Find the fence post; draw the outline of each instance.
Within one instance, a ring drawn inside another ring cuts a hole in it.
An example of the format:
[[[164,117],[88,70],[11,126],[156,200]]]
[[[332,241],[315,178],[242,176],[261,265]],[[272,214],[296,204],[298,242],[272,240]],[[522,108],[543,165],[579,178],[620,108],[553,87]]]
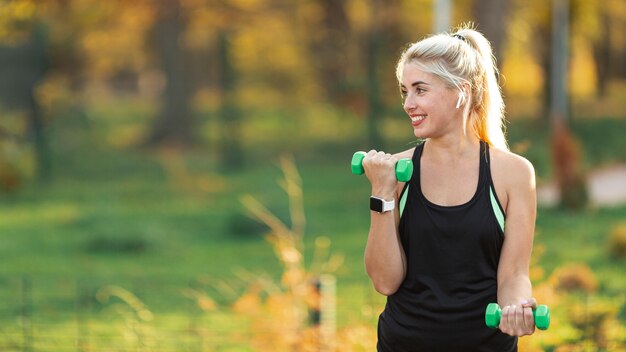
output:
[[[190,352],[195,350],[200,351],[202,350],[202,344],[201,335],[199,331],[197,314],[196,303],[192,298],[189,302],[189,308],[188,313],[189,323],[188,328],[189,338],[187,348]],[[199,286],[197,282],[192,280],[193,281],[189,281],[188,285],[190,292],[199,291]],[[194,342],[199,342],[198,346],[194,350]]]
[[[76,279],[76,293],[75,306],[77,325],[77,335],[76,346],[78,352],[84,352],[88,350],[88,331],[87,320],[84,316],[89,307],[89,297],[86,293],[87,293],[80,279]]]
[[[336,322],[336,279],[333,275],[325,274],[316,278],[313,283],[318,299],[315,306],[310,313],[310,322],[314,325],[319,326],[319,341],[320,351],[333,351],[335,348]]]
[[[32,302],[31,291],[32,289],[30,280],[25,276],[21,276],[21,318],[23,341],[22,347],[22,351],[27,352],[33,351],[33,333],[31,312],[32,308]]]

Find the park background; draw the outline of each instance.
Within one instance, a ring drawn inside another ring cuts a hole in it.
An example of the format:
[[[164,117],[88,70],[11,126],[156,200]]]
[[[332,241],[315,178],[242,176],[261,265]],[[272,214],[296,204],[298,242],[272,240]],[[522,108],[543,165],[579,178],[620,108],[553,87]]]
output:
[[[403,47],[427,35],[471,20],[492,42],[501,72],[510,148],[535,164],[540,197],[531,274],[536,298],[553,309],[551,330],[520,339],[520,351],[625,351],[626,347],[626,204],[619,196],[626,188],[625,178],[605,182],[610,200],[596,196],[590,185],[597,175],[619,174],[626,162],[626,3],[621,0],[464,0],[133,0],[1,0],[0,15],[0,351],[373,351],[377,317],[385,303],[364,274],[363,255],[369,222],[367,180],[350,174],[348,164],[353,151],[377,148],[397,153],[416,144],[400,102],[394,68]]]

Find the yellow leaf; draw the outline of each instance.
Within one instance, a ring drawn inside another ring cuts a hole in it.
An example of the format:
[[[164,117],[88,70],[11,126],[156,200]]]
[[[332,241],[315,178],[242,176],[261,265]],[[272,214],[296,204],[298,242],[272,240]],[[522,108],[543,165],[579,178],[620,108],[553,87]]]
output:
[[[232,306],[234,311],[238,313],[244,313],[248,314],[250,313],[257,312],[261,305],[261,301],[258,295],[251,293],[246,293],[239,298]]]

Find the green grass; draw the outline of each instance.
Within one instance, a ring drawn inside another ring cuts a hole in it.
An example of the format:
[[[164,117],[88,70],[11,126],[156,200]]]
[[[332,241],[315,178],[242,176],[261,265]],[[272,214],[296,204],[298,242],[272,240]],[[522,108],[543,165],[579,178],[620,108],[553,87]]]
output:
[[[277,280],[282,270],[271,247],[262,237],[266,229],[247,219],[238,198],[245,194],[253,195],[283,219],[288,220],[287,198],[275,181],[281,177],[277,162],[282,150],[292,151],[303,180],[304,200],[307,222],[305,242],[309,259],[315,236],[327,236],[331,241],[331,252],[345,255],[345,263],[338,273],[338,316],[340,325],[363,321],[373,324],[385,300],[374,292],[364,271],[363,254],[369,224],[367,204],[368,184],[365,178],[351,175],[347,166],[352,152],[365,144],[356,132],[339,141],[326,136],[322,144],[314,143],[321,130],[293,145],[277,142],[270,148],[256,148],[253,140],[245,142],[252,147],[246,149],[247,167],[237,172],[219,172],[218,156],[209,146],[185,152],[177,159],[191,183],[180,182],[163,163],[164,153],[110,145],[115,129],[134,130],[146,121],[138,112],[127,120],[106,120],[98,110],[85,123],[76,123],[76,117],[58,122],[53,129],[54,180],[48,184],[27,184],[16,193],[0,197],[0,279],[3,283],[0,298],[0,346],[19,339],[20,329],[14,324],[24,302],[19,278],[25,275],[31,283],[32,311],[61,328],[76,319],[77,296],[92,296],[88,311],[95,316],[108,306],[92,299],[99,288],[109,284],[120,285],[139,296],[158,317],[159,326],[176,325],[175,320],[186,321],[193,317],[191,301],[182,294],[183,290],[198,281],[225,282],[241,291],[245,284],[233,274],[240,268],[259,275],[266,273]],[[547,247],[539,264],[549,272],[568,262],[582,262],[590,265],[600,280],[602,293],[615,296],[626,289],[626,280],[620,271],[626,261],[607,257],[606,239],[612,227],[626,217],[626,206],[573,213],[559,210],[539,209],[536,244]],[[626,161],[626,145],[619,132],[626,130],[626,120],[574,121],[572,130],[584,140],[585,162],[588,168]],[[525,155],[534,163],[541,178],[549,178],[550,165],[546,147],[548,135],[546,126],[532,121],[518,121],[508,128],[512,146],[527,141],[529,146]],[[388,137],[386,143],[403,150],[411,141],[410,136],[402,139]],[[221,303],[228,303],[230,298],[217,296],[209,284],[207,290]],[[218,317],[210,323],[228,329]],[[99,323],[94,322],[93,330],[104,329]],[[398,122],[391,122],[390,135]]]
[[[538,214],[536,242],[546,247],[546,251],[540,259],[540,265],[549,272],[566,263],[581,263],[589,265],[597,276],[601,285],[601,289],[605,294],[618,296],[623,294],[626,284],[626,278],[621,273],[626,263],[626,258],[619,259],[611,257],[608,238],[612,230],[617,224],[625,222],[625,215],[626,207],[622,206],[616,208],[595,210],[591,210],[583,214],[553,209],[541,209]]]

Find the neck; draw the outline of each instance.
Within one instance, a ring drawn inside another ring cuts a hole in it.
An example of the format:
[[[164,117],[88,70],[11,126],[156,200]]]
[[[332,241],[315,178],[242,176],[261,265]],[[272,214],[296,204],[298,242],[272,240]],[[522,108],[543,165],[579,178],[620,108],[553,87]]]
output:
[[[480,142],[477,136],[473,135],[465,135],[455,138],[452,136],[448,136],[436,138],[428,138],[427,143],[429,152],[427,153],[434,159],[444,161],[453,161],[465,158],[466,157],[472,157],[476,155],[476,149]]]

